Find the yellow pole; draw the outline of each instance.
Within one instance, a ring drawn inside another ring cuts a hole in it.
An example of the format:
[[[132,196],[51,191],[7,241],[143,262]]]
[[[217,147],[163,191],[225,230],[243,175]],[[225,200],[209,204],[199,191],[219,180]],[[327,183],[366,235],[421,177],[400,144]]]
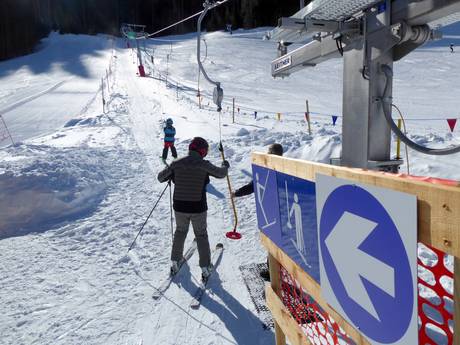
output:
[[[232,123],[235,123],[235,98],[233,98],[232,103],[233,108],[232,111]]]
[[[310,116],[309,107],[309,103],[307,99],[306,102],[306,118],[308,125],[308,131],[310,136],[312,134],[311,129]]]

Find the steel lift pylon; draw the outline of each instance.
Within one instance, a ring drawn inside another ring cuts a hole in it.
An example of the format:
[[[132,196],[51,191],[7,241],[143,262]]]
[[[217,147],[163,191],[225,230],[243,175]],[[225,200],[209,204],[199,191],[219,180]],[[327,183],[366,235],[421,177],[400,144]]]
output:
[[[343,87],[343,101],[342,156],[338,159],[333,159],[331,163],[347,166],[396,172],[403,161],[391,159],[391,130],[412,148],[428,154],[448,154],[460,152],[459,147],[438,150],[426,148],[410,141],[397,127],[391,118],[392,101],[393,63],[399,60],[428,41],[443,37],[437,27],[460,21],[460,0],[387,0],[383,1],[367,0],[315,0],[291,17],[279,19],[279,26],[269,34],[269,38],[278,42],[279,57],[272,62],[271,69],[273,77],[286,77],[299,70],[316,65],[329,59],[343,56],[344,62]],[[287,53],[287,43],[310,41],[297,49]]]

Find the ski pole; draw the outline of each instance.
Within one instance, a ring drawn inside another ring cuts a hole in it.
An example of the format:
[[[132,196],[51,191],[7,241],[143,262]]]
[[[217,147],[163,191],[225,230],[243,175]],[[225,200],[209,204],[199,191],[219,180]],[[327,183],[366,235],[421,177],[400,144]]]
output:
[[[171,181],[170,180],[168,184],[169,186],[170,207],[170,217],[171,235],[171,239],[173,243],[174,232],[173,219],[173,207],[172,194]]]
[[[157,200],[155,204],[149,214],[147,218],[140,229],[131,245],[130,246],[128,250],[128,252],[132,249],[138,237],[143,230],[145,226],[152,214],[159,202],[163,196],[166,190],[169,186],[169,183],[168,183]]]

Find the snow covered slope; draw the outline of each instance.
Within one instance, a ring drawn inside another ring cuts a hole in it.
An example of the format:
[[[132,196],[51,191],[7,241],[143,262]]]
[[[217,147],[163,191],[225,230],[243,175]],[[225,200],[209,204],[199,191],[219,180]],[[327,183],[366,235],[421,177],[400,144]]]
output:
[[[173,117],[177,131],[179,156],[185,154],[189,140],[196,135],[205,136],[211,143],[209,159],[216,163],[220,161],[217,145],[220,138],[219,117],[209,102],[212,88],[201,79],[204,109],[198,109],[196,96],[197,74],[194,36],[190,35],[171,37],[172,42],[151,41],[146,50],[155,60],[147,66],[150,78],[136,77],[135,55],[120,39],[112,50],[112,43],[104,37],[51,35],[36,54],[0,63],[0,109],[12,109],[3,114],[17,145],[3,141],[0,154],[0,254],[2,285],[0,292],[0,331],[2,344],[190,344],[269,344],[273,342],[273,331],[264,329],[245,287],[238,266],[263,262],[266,256],[259,243],[252,198],[237,199],[242,240],[237,242],[225,239],[224,233],[232,229],[232,217],[225,180],[213,180],[209,190],[209,234],[211,246],[223,241],[225,248],[223,259],[200,310],[192,310],[189,305],[200,276],[197,254],[161,299],[156,302],[150,297],[168,272],[171,237],[168,192],[160,203],[132,251],[128,254],[127,249],[164,187],[156,181],[156,175],[164,167],[159,158],[162,147],[161,129],[164,118]],[[250,180],[250,153],[274,142],[282,143],[289,156],[325,162],[340,155],[340,121],[333,127],[330,115],[341,114],[341,62],[332,61],[284,80],[273,80],[269,74],[269,63],[275,54],[274,43],[260,40],[266,29],[236,32],[233,36],[220,32],[207,34],[208,53],[205,62],[209,74],[223,83],[227,101],[221,119],[223,140],[231,167],[231,180],[236,187]],[[449,33],[451,38],[421,49],[396,66],[395,100],[408,118],[437,118],[458,117],[458,98],[454,95],[459,79],[460,52],[452,55],[446,45],[460,36],[460,29]],[[455,157],[425,157],[410,151],[411,173],[460,179],[460,161]],[[451,135],[444,120],[431,121],[407,121],[413,139],[432,145],[449,145],[460,141],[458,129]],[[111,65],[110,93],[107,97],[107,112],[103,114],[99,82]],[[305,99],[309,99],[313,117],[312,136],[307,133],[304,119]],[[234,124],[227,109],[233,96],[240,111]],[[275,119],[276,112],[281,112],[281,122]]]
[[[93,99],[108,66],[113,41],[99,37],[91,37],[79,35],[66,35],[62,36],[53,32],[48,38],[43,40],[36,53],[1,63],[0,72],[0,111],[15,139],[17,141],[52,133],[61,127],[70,119],[86,112],[88,105]],[[6,144],[0,140],[0,147]]]

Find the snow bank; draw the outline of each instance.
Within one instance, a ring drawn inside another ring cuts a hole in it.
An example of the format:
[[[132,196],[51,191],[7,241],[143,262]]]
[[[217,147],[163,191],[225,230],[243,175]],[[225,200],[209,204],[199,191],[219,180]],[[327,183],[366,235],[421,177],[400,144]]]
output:
[[[75,220],[86,215],[95,209],[104,196],[106,189],[102,172],[104,168],[100,163],[103,158],[104,154],[93,149],[86,148],[71,149],[55,148],[48,146],[19,145],[14,148],[17,159],[4,161],[0,166],[0,239],[8,237],[22,235],[32,232],[38,232],[48,229],[59,222]]]

